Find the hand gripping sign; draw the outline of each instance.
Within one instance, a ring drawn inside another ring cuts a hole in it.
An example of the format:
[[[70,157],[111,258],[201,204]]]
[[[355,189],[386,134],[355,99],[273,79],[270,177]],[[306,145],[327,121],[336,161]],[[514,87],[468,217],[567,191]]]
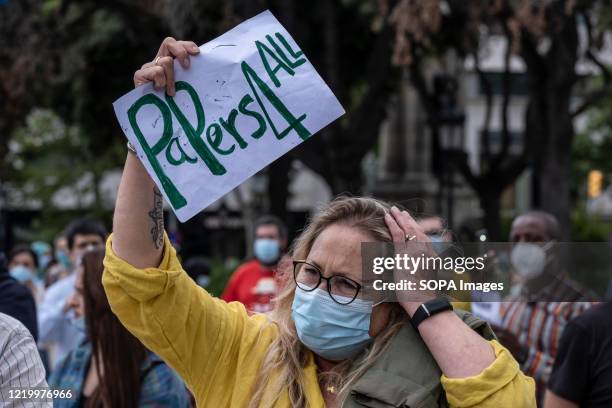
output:
[[[265,11],[200,47],[200,54],[191,58],[190,68],[185,70],[175,61],[176,97],[171,97],[147,84],[139,87],[118,99],[113,105],[121,127],[129,140],[135,147],[143,164],[170,204],[180,221],[184,222],[233,189],[245,180],[344,114],[344,109],[288,33],[269,11]]]

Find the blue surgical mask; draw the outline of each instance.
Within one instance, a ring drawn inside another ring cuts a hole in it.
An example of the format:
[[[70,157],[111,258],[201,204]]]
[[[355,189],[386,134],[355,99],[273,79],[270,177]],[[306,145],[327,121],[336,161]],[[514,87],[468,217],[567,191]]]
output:
[[[38,259],[41,271],[44,271],[49,264],[51,260],[51,258],[49,255],[45,254],[43,255],[41,255]]]
[[[372,339],[369,334],[370,318],[373,306],[373,302],[357,299],[346,305],[342,305],[332,300],[326,291],[319,289],[309,292],[296,288],[292,309],[292,315],[300,341],[310,350],[321,357],[333,361],[338,361],[354,357],[368,345]]]
[[[254,245],[254,252],[255,256],[262,264],[267,265],[271,265],[275,264],[278,260],[280,256],[280,246],[277,240],[264,238],[260,238],[255,240]]]
[[[22,265],[16,265],[10,269],[9,274],[15,279],[19,282],[22,283],[29,281],[33,281],[36,277],[34,273],[28,268]]]
[[[71,263],[70,259],[68,255],[65,251],[61,250],[57,250],[56,252],[55,250],[55,256],[59,263],[61,263],[66,269],[70,270],[71,268]]]
[[[74,316],[70,318],[70,322],[72,326],[76,328],[79,332],[84,333],[85,333],[86,330],[85,325],[85,320],[84,316],[76,317]]]
[[[71,326],[78,330],[79,332],[84,333],[85,333],[85,320],[84,315],[77,317],[74,308],[73,310],[72,308],[67,311],[66,316]]]
[[[432,245],[435,252],[439,255],[445,251],[449,247],[449,243],[445,242],[442,235],[438,234],[428,234],[428,238],[430,239]]]
[[[34,241],[31,246],[32,250],[36,253],[38,259],[39,267],[41,271],[45,269],[49,263],[51,259],[50,252],[51,248],[50,245],[42,241]]]

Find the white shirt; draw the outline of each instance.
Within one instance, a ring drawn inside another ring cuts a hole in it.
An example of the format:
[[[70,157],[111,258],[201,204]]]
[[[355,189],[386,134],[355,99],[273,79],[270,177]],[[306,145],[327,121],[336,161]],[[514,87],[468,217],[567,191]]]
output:
[[[82,341],[84,334],[74,326],[71,322],[70,316],[64,313],[64,307],[67,301],[73,294],[76,274],[72,273],[71,275],[61,279],[50,286],[46,289],[43,299],[38,308],[39,336],[39,342],[53,347],[54,351],[50,357],[50,366],[53,367],[59,362]]]
[[[51,400],[22,398],[24,392],[34,389],[48,389],[45,370],[41,360],[33,337],[25,326],[15,319],[0,312],[0,408],[34,407],[32,406],[48,408],[53,406]]]

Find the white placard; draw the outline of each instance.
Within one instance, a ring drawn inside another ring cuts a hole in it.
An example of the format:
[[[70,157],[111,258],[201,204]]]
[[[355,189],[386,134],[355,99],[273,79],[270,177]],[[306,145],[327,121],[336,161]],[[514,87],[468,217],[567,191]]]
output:
[[[185,70],[175,60],[176,96],[171,97],[147,84],[136,88],[113,103],[120,124],[129,141],[134,145],[142,162],[181,222],[189,219],[270,163],[301,143],[344,114],[344,109],[289,34],[269,11],[265,11],[200,47],[200,54],[191,58],[189,68]]]

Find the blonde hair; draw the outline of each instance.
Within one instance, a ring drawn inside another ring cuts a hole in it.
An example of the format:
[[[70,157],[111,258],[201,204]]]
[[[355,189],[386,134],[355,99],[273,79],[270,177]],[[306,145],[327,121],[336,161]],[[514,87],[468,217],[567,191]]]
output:
[[[290,402],[292,407],[302,408],[307,406],[303,370],[308,362],[309,352],[303,344],[299,341],[291,314],[291,310],[296,286],[294,280],[289,278],[286,287],[275,300],[275,306],[270,316],[270,324],[277,324],[279,335],[270,345],[264,357],[249,408],[274,405],[287,386]],[[385,213],[389,211],[390,205],[382,201],[364,197],[341,197],[334,200],[326,207],[317,213],[294,243],[292,252],[294,259],[306,259],[316,239],[323,230],[334,224],[339,224],[360,229],[377,242],[392,242],[391,236],[384,220]],[[391,304],[391,310],[387,326],[375,337],[366,354],[355,361],[347,360],[335,367],[333,373],[322,373],[319,375],[339,389],[338,398],[342,402],[346,399],[351,387],[372,365],[385,349],[389,341],[406,321],[407,315],[398,303]],[[268,386],[272,387],[264,393]]]

